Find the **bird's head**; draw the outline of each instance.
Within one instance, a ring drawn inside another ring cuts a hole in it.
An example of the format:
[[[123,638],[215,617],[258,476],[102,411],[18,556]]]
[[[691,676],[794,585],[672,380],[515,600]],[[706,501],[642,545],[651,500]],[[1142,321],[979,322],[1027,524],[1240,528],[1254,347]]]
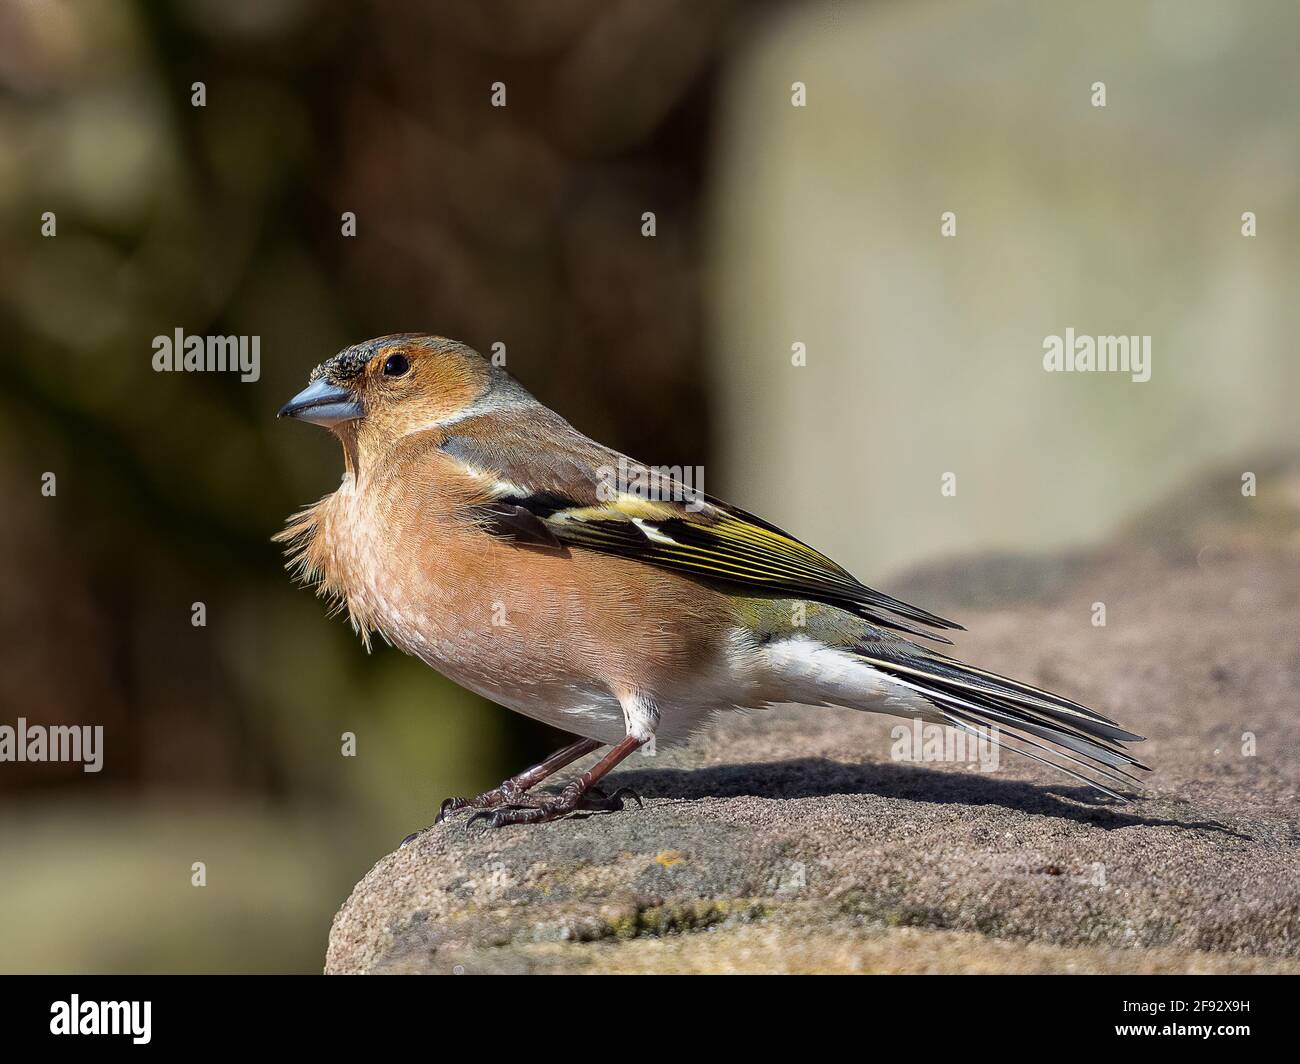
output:
[[[308,386],[279,410],[278,417],[289,417],[327,427],[343,440],[346,452],[378,453],[406,435],[450,421],[487,395],[505,374],[467,345],[442,337],[423,334],[401,334],[377,338],[349,347],[317,366],[311,373]]]

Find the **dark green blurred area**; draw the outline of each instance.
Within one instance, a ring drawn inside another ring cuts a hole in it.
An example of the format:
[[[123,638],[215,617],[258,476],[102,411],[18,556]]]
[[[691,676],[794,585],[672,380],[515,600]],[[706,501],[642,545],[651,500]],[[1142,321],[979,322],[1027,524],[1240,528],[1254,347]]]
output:
[[[656,463],[701,463],[708,432],[698,308],[697,228],[712,86],[729,5],[460,3],[408,5],[194,0],[174,3],[23,3],[0,8],[0,314],[6,372],[0,403],[0,485],[5,495],[2,723],[104,725],[106,767],[97,775],[70,764],[0,766],[0,970],[319,970],[330,915],[373,861],[431,819],[442,796],[483,790],[561,740],[468,694],[382,644],[368,657],[346,624],[289,581],[271,538],[289,513],[335,487],[342,465],[330,435],[273,418],[319,360],[367,336],[410,330],[442,332],[485,350],[502,341],[513,374],[590,434]],[[261,378],[152,372],[153,337],[185,333],[261,337]],[[657,212],[657,238],[640,235],[644,210]],[[508,107],[489,106],[495,81],[507,84]],[[340,235],[342,212],[356,212],[357,236]],[[342,733],[356,733],[357,757],[341,756]],[[207,887],[191,886],[191,865],[206,863]],[[206,604],[206,627],[191,625],[193,603]],[[55,213],[57,235],[41,236],[43,213]],[[206,107],[190,106],[196,81],[206,85]],[[45,472],[58,477],[55,497],[40,494]]]

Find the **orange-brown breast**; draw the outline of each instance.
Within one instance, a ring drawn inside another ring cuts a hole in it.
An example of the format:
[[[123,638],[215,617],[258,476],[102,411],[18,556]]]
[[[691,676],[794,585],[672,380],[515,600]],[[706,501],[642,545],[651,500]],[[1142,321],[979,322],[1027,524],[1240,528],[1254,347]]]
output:
[[[379,630],[400,648],[420,656],[460,682],[511,703],[525,697],[561,697],[565,688],[602,685],[611,691],[656,690],[668,679],[678,682],[719,661],[730,634],[732,609],[726,594],[684,577],[629,559],[578,549],[557,550],[520,545],[487,532],[469,516],[470,507],[485,500],[484,485],[436,449],[436,438],[385,461],[377,473],[362,472],[322,504],[316,549],[327,586],[345,598],[357,624]]]

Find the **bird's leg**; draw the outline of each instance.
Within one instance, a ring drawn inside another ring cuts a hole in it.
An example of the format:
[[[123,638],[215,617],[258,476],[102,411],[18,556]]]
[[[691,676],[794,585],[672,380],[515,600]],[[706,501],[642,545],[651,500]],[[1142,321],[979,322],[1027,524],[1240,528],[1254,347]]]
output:
[[[539,800],[532,806],[513,805],[476,812],[471,818],[471,822],[480,818],[485,819],[494,827],[516,824],[537,823],[559,819],[571,813],[581,811],[616,811],[623,808],[623,798],[630,795],[641,805],[641,800],[627,788],[622,788],[607,796],[594,785],[645,741],[629,735],[612,748],[589,770],[565,786],[559,794]]]
[[[561,769],[603,745],[596,740],[582,739],[557,751],[541,762],[509,778],[497,787],[472,798],[450,797],[442,802],[435,824],[464,809],[491,809],[499,806],[516,804],[524,798],[526,792]]]

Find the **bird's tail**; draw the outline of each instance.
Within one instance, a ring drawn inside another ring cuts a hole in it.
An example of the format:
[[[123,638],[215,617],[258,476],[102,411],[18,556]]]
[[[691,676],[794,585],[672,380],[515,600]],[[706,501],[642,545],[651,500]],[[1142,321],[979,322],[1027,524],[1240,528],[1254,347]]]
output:
[[[912,690],[938,709],[948,724],[963,731],[992,730],[995,744],[1051,766],[1117,799],[1128,800],[1110,784],[1124,790],[1142,785],[1127,769],[1149,770],[1120,744],[1143,741],[1143,737],[1120,728],[1115,722],[1074,701],[1015,680],[969,666],[937,652],[917,648],[918,654],[883,654],[864,647],[857,656],[899,684]]]

